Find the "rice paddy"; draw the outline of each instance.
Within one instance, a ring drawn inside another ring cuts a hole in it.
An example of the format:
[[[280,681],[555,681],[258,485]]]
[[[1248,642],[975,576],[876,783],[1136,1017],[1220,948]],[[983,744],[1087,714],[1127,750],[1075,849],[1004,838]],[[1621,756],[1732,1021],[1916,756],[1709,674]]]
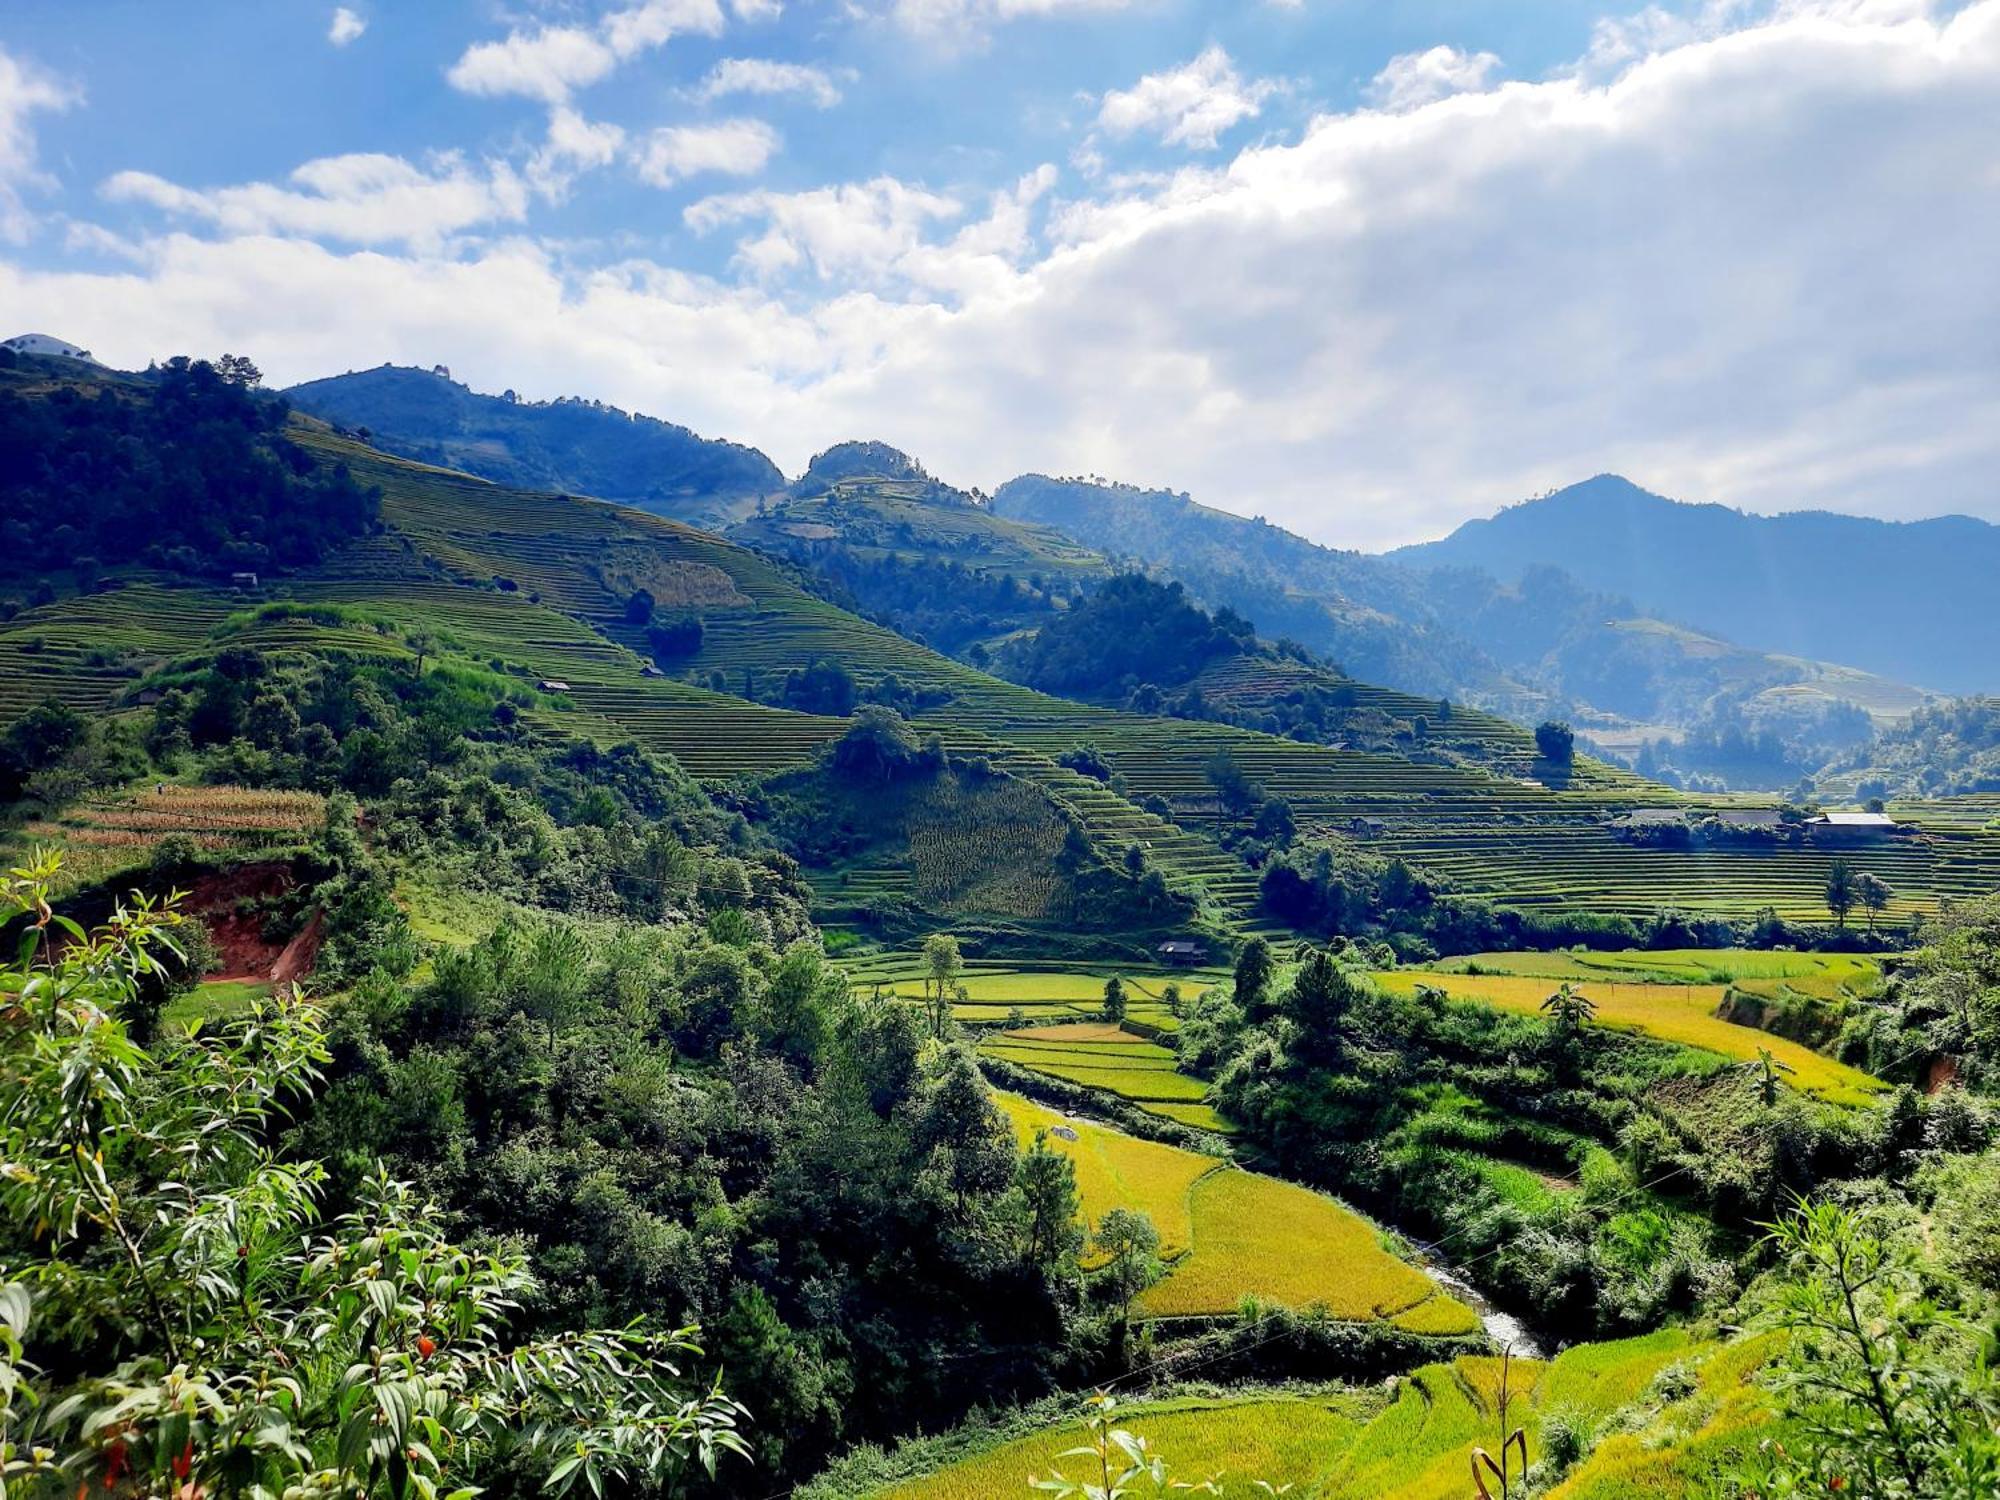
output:
[[[1589,980],[1576,988],[1596,1005],[1596,1022],[1754,1065],[1763,1050],[1791,1070],[1785,1080],[1798,1090],[1847,1106],[1867,1103],[1886,1089],[1880,1081],[1786,1038],[1721,1019],[1715,1012],[1727,990],[1719,984],[1655,984]],[[1536,1015],[1557,982],[1551,977],[1514,974],[1465,974],[1428,970],[1400,970],[1376,975],[1376,982],[1391,992],[1410,995],[1418,985],[1435,985],[1453,999],[1480,1002],[1523,1013]]]
[[[1198,1180],[1190,1192],[1194,1246],[1167,1277],[1139,1296],[1134,1312],[1147,1317],[1207,1317],[1231,1315],[1247,1297],[1295,1308],[1323,1307],[1333,1317],[1356,1321],[1385,1320],[1412,1331],[1436,1334],[1477,1332],[1479,1324],[1473,1311],[1445,1295],[1423,1272],[1384,1250],[1376,1227],[1330,1198],[1292,1183],[1231,1167]]]
[[[1133,1313],[1150,1318],[1231,1316],[1247,1297],[1300,1309],[1320,1307],[1333,1317],[1354,1321],[1386,1320],[1408,1332],[1453,1336],[1478,1330],[1474,1312],[1441,1291],[1423,1272],[1387,1251],[1375,1226],[1330,1198],[1288,1182],[1241,1169],[1221,1159],[1137,1138],[1003,1092],[999,1099],[1023,1142],[1046,1130],[1048,1145],[1069,1156],[1076,1166],[1081,1218],[1093,1225],[1114,1206],[1146,1213],[1159,1233],[1167,1275],[1138,1298]],[[1076,1136],[1073,1141],[1055,1133],[1058,1127]]]
[[[1393,1393],[1330,1392],[1313,1395],[1255,1395],[1231,1401],[1168,1400],[1117,1408],[1116,1425],[1144,1439],[1167,1460],[1171,1478],[1193,1482],[1219,1474],[1224,1497],[1260,1495],[1259,1480],[1304,1500],[1460,1500],[1470,1492],[1468,1466],[1474,1445],[1497,1449],[1503,1430],[1499,1407],[1504,1367],[1496,1356],[1468,1356],[1424,1367],[1394,1384]],[[1695,1460],[1742,1436],[1766,1409],[1752,1378],[1770,1351],[1765,1342],[1699,1343],[1677,1329],[1635,1338],[1576,1346],[1547,1361],[1515,1360],[1506,1368],[1507,1426],[1525,1430],[1531,1463],[1543,1459],[1543,1426],[1556,1416],[1599,1441],[1550,1495],[1568,1500],[1693,1493]],[[871,1500],[978,1500],[1030,1494],[1027,1480],[1055,1471],[1082,1478],[1081,1459],[1061,1457],[1084,1433],[1080,1419],[995,1444],[927,1475],[872,1492]],[[1671,1364],[1688,1369],[1692,1395],[1661,1393],[1654,1383]]]
[[[1161,1258],[1173,1261],[1186,1253],[1194,1241],[1190,1191],[1199,1179],[1224,1167],[1220,1159],[1141,1139],[1080,1118],[1068,1116],[1020,1096],[1002,1092],[997,1096],[1023,1147],[1045,1131],[1048,1146],[1068,1156],[1075,1166],[1082,1219],[1092,1229],[1108,1210],[1117,1206],[1147,1214],[1159,1234]]]

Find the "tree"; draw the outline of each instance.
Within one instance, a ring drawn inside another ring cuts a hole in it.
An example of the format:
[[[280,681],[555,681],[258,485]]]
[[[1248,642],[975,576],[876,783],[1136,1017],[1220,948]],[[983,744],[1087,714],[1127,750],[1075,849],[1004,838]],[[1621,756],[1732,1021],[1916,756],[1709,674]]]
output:
[[[1254,1022],[1268,1014],[1267,993],[1274,972],[1275,964],[1269,943],[1263,937],[1253,937],[1242,949],[1235,964],[1233,994],[1237,1005],[1248,1019]]]
[[[1548,1016],[1558,1035],[1565,1037],[1574,1037],[1584,1025],[1595,1019],[1596,1004],[1574,987],[1573,983],[1563,982],[1557,991],[1546,998],[1539,1008]]]
[[[1297,1031],[1291,1044],[1302,1062],[1319,1065],[1330,1061],[1336,1055],[1340,1023],[1363,993],[1361,984],[1322,949],[1311,954],[1299,970],[1281,1005],[1282,1012]]]
[[[1868,911],[1868,930],[1872,933],[1875,929],[1877,917],[1888,905],[1894,895],[1893,889],[1886,882],[1872,872],[1864,872],[1857,877],[1855,893],[1860,903]]]
[[[27,1492],[200,1496],[331,1494],[402,1499],[463,1492],[487,1473],[536,1476],[553,1492],[647,1489],[744,1446],[734,1429],[742,1411],[715,1386],[688,1388],[677,1372],[697,1330],[564,1333],[527,1343],[508,1338],[505,1325],[536,1287],[518,1255],[474,1253],[444,1238],[439,1213],[378,1169],[360,1181],[353,1208],[322,1228],[316,1210],[326,1173],[318,1162],[281,1160],[268,1145],[329,1056],[320,1012],[298,996],[259,1004],[246,1019],[212,1034],[176,1035],[142,1050],[123,1021],[140,981],[157,970],[179,918],[140,901],[92,933],[51,912],[46,895],[59,861],[43,856],[0,880],[0,922],[21,921],[21,945],[0,972],[0,1142],[0,1255],[14,1279],[0,1285],[0,1445],[7,1481]]]
[[[559,1032],[575,1020],[588,993],[592,952],[580,930],[564,922],[548,921],[537,928],[527,945],[519,981],[522,1009],[544,1024],[550,1055],[555,1056]]]
[[[921,746],[905,720],[895,710],[877,705],[864,705],[855,713],[849,727],[833,743],[829,752],[831,765],[835,772],[851,780],[882,782],[893,780],[918,764]]]
[[[1082,1244],[1083,1232],[1078,1219],[1081,1203],[1076,1183],[1075,1165],[1069,1156],[1050,1147],[1047,1131],[1038,1130],[1030,1146],[1022,1153],[1015,1167],[1014,1186],[1022,1207],[1022,1259],[1043,1269],[1075,1256]]]
[[[626,601],[625,618],[627,624],[636,625],[646,625],[651,622],[656,606],[655,596],[648,590],[642,587],[633,592]]]
[[[1823,895],[1824,902],[1839,927],[1844,928],[1847,919],[1858,899],[1857,885],[1853,870],[1845,859],[1835,859],[1828,870]]]
[[[1123,1023],[1127,1013],[1127,994],[1121,979],[1115,975],[1106,980],[1103,989],[1101,1015],[1106,1022],[1114,1024]]]
[[[1162,1267],[1158,1257],[1159,1233],[1146,1213],[1115,1206],[1102,1216],[1093,1235],[1093,1248],[1107,1260],[1100,1273],[1100,1283],[1120,1307],[1121,1315],[1128,1317],[1132,1300],[1160,1277]]]
[[[957,939],[953,935],[938,933],[926,938],[922,951],[925,968],[925,1003],[930,1016],[933,1036],[943,1038],[950,1022],[952,994],[963,968],[962,952]]]
[[[1868,1496],[1951,1497],[1993,1494],[2000,1483],[2000,1434],[1994,1426],[2000,1395],[1989,1363],[1977,1354],[1978,1331],[1925,1295],[1919,1252],[1873,1211],[1801,1198],[1772,1229],[1767,1242],[1784,1258],[1791,1278],[1780,1287],[1765,1321],[1785,1334],[1772,1379],[1789,1436],[1784,1446],[1767,1445],[1745,1480],[1762,1493],[1849,1493]]]
[[[1545,721],[1536,727],[1534,735],[1539,755],[1555,764],[1567,766],[1573,762],[1575,737],[1571,726],[1562,721]]]
[[[248,356],[225,353],[214,364],[215,373],[223,382],[247,389],[252,389],[262,384],[262,372]]]

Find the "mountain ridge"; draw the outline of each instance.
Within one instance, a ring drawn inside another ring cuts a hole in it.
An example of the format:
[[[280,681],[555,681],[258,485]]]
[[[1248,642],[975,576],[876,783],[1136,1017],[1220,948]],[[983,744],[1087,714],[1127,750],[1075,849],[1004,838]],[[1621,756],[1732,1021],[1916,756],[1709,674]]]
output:
[[[1956,512],[1907,522],[1808,510],[1761,517],[1712,502],[1694,504],[1655,494],[1617,475],[1601,475],[1460,526],[1445,538],[1380,554],[1387,560],[1421,569],[1474,566],[1506,582],[1537,565],[1558,567],[1591,587],[1628,596],[1643,610],[1734,641],[1754,641],[1764,650],[1836,662],[1948,692],[1975,692],[1992,686],[1990,663],[2000,648],[2000,614],[1982,607],[2000,558],[2000,527]],[[1866,608],[1857,608],[1848,578],[1858,572]]]

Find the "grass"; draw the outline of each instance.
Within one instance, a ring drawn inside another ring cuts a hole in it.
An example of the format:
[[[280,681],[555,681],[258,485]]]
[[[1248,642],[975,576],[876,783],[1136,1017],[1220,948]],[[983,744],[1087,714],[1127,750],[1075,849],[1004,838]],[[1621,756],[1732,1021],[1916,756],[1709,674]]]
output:
[[[1017,1095],[1002,1093],[997,1096],[1024,1147],[1039,1132],[1063,1128],[1075,1132],[1075,1142],[1050,1135],[1047,1144],[1070,1157],[1075,1166],[1082,1218],[1091,1227],[1111,1208],[1122,1207],[1146,1213],[1160,1234],[1162,1258],[1175,1259],[1185,1254],[1194,1241],[1190,1191],[1199,1179],[1223,1167],[1218,1159],[1137,1138],[1082,1119],[1069,1117]]]
[[[1792,1087],[1842,1105],[1868,1104],[1886,1088],[1878,1080],[1785,1038],[1723,1020],[1714,1013],[1725,992],[1723,986],[1704,984],[1654,984],[1591,981],[1578,987],[1597,1007],[1597,1024],[1635,1031],[1657,1039],[1706,1051],[1740,1062],[1756,1062],[1762,1049],[1793,1070],[1785,1079]],[[1435,984],[1454,999],[1476,1001],[1534,1015],[1554,988],[1550,978],[1518,975],[1468,975],[1406,969],[1375,976],[1378,983],[1396,993],[1411,994],[1419,984]]]
[[[1134,1310],[1145,1317],[1206,1317],[1232,1314],[1248,1296],[1298,1309],[1322,1307],[1333,1317],[1356,1321],[1386,1320],[1425,1333],[1463,1333],[1477,1331],[1477,1316],[1442,1293],[1424,1273],[1384,1250],[1376,1227],[1332,1199],[1292,1183],[1233,1168],[1200,1178],[1190,1191],[1194,1246],[1165,1279],[1141,1295]]]
[[[164,1024],[190,1029],[199,1024],[226,1020],[245,1014],[259,1000],[267,998],[273,993],[274,986],[266,980],[210,980],[172,1001],[161,1014]]]
[[[1350,1394],[1156,1402],[1118,1409],[1118,1425],[1143,1438],[1168,1460],[1171,1478],[1194,1482],[1221,1470],[1224,1496],[1249,1497],[1258,1479],[1289,1490],[1296,1500],[1462,1500],[1472,1492],[1467,1469],[1474,1444],[1496,1451],[1502,1434],[1498,1403],[1502,1362],[1492,1356],[1467,1356],[1422,1368],[1398,1382],[1385,1406]],[[1697,1342],[1677,1329],[1631,1339],[1574,1346],[1547,1362],[1515,1360],[1508,1372],[1508,1425],[1526,1429],[1531,1460],[1542,1459],[1542,1426],[1556,1414],[1599,1436],[1595,1448],[1549,1494],[1552,1500],[1622,1500],[1637,1495],[1677,1497],[1692,1494],[1697,1463],[1732,1442],[1745,1442],[1769,1417],[1751,1377],[1769,1355],[1769,1341]],[[874,1492],[873,1500],[995,1500],[1032,1494],[1027,1481],[1054,1468],[1080,1479],[1079,1461],[1057,1457],[1082,1437],[1081,1422],[1066,1422],[970,1454],[929,1475]],[[1694,1376],[1694,1395],[1666,1402],[1651,1390],[1662,1369],[1679,1361]]]

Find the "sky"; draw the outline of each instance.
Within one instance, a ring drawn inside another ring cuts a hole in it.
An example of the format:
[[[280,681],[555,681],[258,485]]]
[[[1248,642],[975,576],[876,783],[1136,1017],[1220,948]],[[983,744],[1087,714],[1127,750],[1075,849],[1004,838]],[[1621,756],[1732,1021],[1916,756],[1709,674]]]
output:
[[[790,474],[843,438],[887,440],[953,483],[990,490],[1020,472],[1093,475],[1175,491],[1339,545],[1374,549],[1432,537],[1505,504],[1608,470],[1671,496],[1770,512],[1814,507],[1899,518],[2000,509],[2000,0],[1692,0],[1637,9],[1563,0],[361,0],[10,0],[0,11],[0,330],[66,337],[121,368],[176,354],[248,353],[278,386],[384,362],[445,366],[476,390],[594,397],[762,448]]]

